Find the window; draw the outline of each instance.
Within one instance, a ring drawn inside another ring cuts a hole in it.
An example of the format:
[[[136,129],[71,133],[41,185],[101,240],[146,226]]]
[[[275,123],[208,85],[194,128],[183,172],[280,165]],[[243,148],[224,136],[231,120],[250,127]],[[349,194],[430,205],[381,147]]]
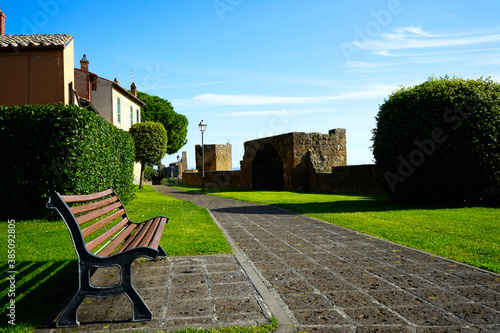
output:
[[[120,102],[121,102],[119,97],[117,97],[117,119],[118,123],[121,123],[121,106]]]
[[[140,122],[140,112],[138,108],[136,111],[136,121],[139,122]]]
[[[130,106],[130,119],[131,125],[132,127],[134,123],[133,118],[133,106]]]

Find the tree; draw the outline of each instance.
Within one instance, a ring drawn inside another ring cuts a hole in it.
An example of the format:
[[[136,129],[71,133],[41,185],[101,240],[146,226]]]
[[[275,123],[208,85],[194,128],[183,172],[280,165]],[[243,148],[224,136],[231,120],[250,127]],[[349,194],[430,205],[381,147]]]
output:
[[[144,170],[146,165],[159,165],[167,150],[167,133],[164,127],[161,123],[149,121],[137,123],[132,126],[129,131],[134,139],[135,145],[135,161],[141,163],[140,184],[139,188],[143,189],[143,182]]]
[[[380,107],[377,117],[377,126],[373,131],[373,151],[378,171],[384,177],[389,196],[397,201],[414,204],[451,205],[455,206],[470,205],[499,205],[500,198],[500,84],[487,79],[469,80],[445,77],[440,79],[432,78],[419,85],[409,88],[403,87],[389,96]]]
[[[176,154],[186,143],[188,120],[184,115],[176,113],[170,102],[157,96],[153,96],[142,92],[137,92],[138,96],[145,104],[141,112],[141,117],[143,121],[153,121],[162,123],[167,132],[168,141],[167,154]]]

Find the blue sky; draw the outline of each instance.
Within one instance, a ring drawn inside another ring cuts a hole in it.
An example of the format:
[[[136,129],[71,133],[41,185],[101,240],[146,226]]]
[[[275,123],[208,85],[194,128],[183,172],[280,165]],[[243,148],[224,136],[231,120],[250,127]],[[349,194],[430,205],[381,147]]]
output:
[[[390,93],[399,87],[421,83],[431,76],[439,77],[446,75],[467,78],[491,77],[500,82],[500,0],[457,1],[397,0],[368,1],[354,0],[196,0],[146,0],[142,1],[118,0],[81,1],[67,0],[0,0],[0,7],[7,16],[6,34],[61,33],[74,35],[76,68],[84,52],[90,62],[90,71],[109,79],[119,77],[123,86],[128,87],[131,74],[140,91],[170,100],[176,111],[188,116],[188,144],[180,151],[187,151],[189,168],[194,167],[194,145],[201,143],[201,135],[197,126],[202,119],[208,124],[204,137],[206,144],[233,144],[233,168],[238,168],[243,155],[243,141],[295,131],[325,133],[334,128],[347,128],[348,165],[372,163],[371,138],[379,106]],[[164,157],[165,165],[176,160],[176,155]]]

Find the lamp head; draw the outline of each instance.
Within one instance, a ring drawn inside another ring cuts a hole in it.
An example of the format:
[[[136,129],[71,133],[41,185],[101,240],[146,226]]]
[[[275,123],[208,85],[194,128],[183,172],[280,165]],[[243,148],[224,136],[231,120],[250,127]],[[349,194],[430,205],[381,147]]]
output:
[[[203,120],[198,124],[200,125],[198,125],[201,132],[204,132],[206,129],[207,125]]]

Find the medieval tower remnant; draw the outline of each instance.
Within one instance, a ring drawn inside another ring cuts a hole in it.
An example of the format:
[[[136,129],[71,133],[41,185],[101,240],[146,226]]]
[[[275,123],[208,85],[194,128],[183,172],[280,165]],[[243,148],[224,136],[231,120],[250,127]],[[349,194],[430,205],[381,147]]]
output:
[[[205,172],[214,171],[228,171],[232,170],[232,148],[231,144],[204,144],[204,150]],[[196,165],[196,169],[200,171],[202,170],[202,154],[201,145],[196,145],[195,148]]]

